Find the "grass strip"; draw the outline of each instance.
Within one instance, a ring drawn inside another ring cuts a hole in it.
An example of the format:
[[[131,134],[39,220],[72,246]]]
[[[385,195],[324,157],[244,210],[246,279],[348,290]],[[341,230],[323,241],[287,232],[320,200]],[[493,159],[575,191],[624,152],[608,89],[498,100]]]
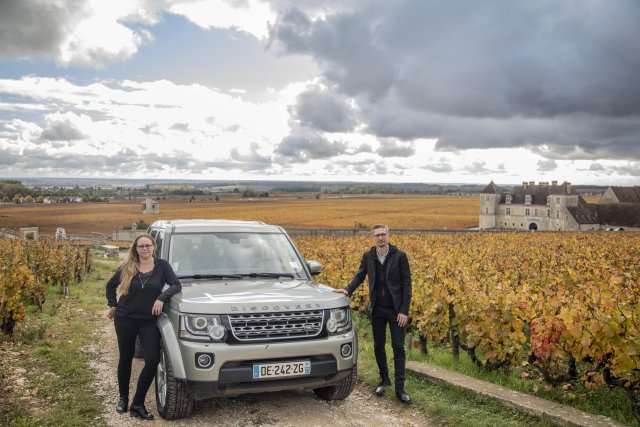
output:
[[[101,345],[112,345],[100,342],[98,326],[105,309],[103,283],[118,263],[98,259],[94,264],[94,270],[82,283],[73,285],[69,289],[69,295],[64,297],[59,287],[49,289],[42,312],[32,307],[24,321],[19,324],[13,338],[3,337],[0,347],[4,353],[13,356],[0,362],[3,372],[13,372],[3,379],[8,406],[0,407],[0,424],[12,426],[34,426],[53,425],[76,426],[106,426],[102,416],[102,402],[93,389],[95,375],[89,365]]]

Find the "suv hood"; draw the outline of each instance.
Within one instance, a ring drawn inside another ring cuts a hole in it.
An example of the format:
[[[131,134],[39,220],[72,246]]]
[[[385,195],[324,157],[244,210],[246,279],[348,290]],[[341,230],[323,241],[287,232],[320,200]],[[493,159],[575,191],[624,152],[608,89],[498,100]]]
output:
[[[171,300],[171,306],[178,306],[178,310],[183,313],[224,314],[251,312],[255,313],[326,309],[349,306],[349,298],[341,294],[333,292],[331,288],[318,282],[294,279],[290,280],[198,280],[182,279],[182,292],[173,296]]]

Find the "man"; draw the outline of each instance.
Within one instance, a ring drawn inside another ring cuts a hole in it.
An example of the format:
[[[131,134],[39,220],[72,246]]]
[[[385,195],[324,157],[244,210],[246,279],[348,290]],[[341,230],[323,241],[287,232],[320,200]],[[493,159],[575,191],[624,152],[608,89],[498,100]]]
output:
[[[374,345],[374,352],[378,366],[381,380],[375,391],[377,396],[382,396],[386,387],[391,385],[388,369],[385,348],[387,323],[389,325],[394,359],[395,385],[396,397],[405,404],[409,404],[411,399],[404,389],[405,375],[405,354],[404,343],[412,292],[411,275],[407,255],[395,246],[389,243],[389,231],[387,226],[383,224],[375,224],[372,229],[375,245],[363,255],[360,266],[350,284],[344,289],[337,289],[333,292],[342,293],[349,296],[361,285],[367,275],[369,284],[369,305],[368,309],[371,315]]]

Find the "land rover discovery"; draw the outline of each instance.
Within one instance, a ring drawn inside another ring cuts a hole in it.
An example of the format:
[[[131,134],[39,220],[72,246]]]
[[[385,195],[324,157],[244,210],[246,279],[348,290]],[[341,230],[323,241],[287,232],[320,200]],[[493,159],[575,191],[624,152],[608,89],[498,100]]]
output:
[[[196,400],[302,388],[313,389],[316,395],[324,400],[345,399],[352,391],[356,383],[358,342],[350,311],[348,298],[313,280],[313,276],[321,273],[321,265],[315,261],[305,262],[283,228],[258,222],[217,220],[173,220],[154,222],[147,230],[157,241],[156,256],[168,260],[182,283],[182,292],[173,296],[157,321],[162,334],[161,359],[155,381],[155,390],[158,413],[166,420],[189,416]]]

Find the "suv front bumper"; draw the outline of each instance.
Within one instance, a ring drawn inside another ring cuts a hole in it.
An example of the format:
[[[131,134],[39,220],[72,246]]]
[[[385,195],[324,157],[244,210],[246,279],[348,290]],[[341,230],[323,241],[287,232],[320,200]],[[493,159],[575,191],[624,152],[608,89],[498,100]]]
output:
[[[229,345],[224,343],[206,343],[187,341],[179,342],[186,375],[185,380],[192,398],[199,400],[213,397],[234,396],[242,394],[305,388],[317,388],[335,385],[351,374],[353,368],[357,361],[358,344],[355,330],[335,336],[310,340],[283,341],[270,343]],[[253,379],[252,372],[254,363],[293,362],[302,360],[310,360],[311,370],[308,375],[293,377],[258,379]],[[201,369],[196,366],[196,357],[202,353],[207,353],[213,356],[214,362],[210,368]],[[342,357],[341,348],[346,344],[351,345],[352,350],[350,356]]]

